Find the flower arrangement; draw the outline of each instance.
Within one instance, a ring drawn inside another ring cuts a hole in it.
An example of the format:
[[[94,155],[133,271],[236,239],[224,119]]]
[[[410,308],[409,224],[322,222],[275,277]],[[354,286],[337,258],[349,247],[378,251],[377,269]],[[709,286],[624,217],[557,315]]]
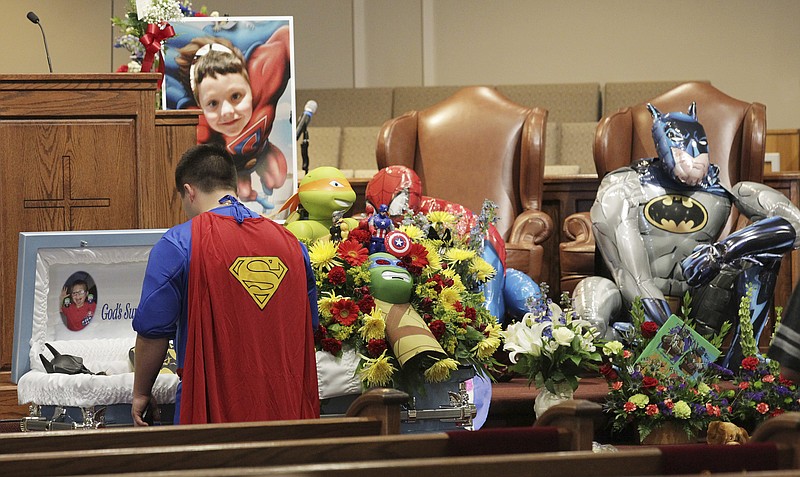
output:
[[[632,426],[637,431],[640,440],[645,440],[654,429],[666,423],[672,423],[683,429],[688,439],[692,439],[707,429],[709,422],[717,420],[729,421],[731,417],[731,392],[722,389],[718,383],[728,371],[712,362],[701,366],[691,379],[673,372],[673,368],[662,366],[653,361],[636,362],[647,346],[659,331],[659,325],[644,320],[644,309],[640,299],[635,299],[632,309],[632,329],[625,338],[627,345],[619,341],[610,341],[604,344],[602,351],[604,363],[599,367],[600,374],[607,380],[609,391],[603,410],[611,416],[612,432],[618,433]],[[724,331],[711,340],[712,345],[719,346],[728,328],[724,327]]]
[[[444,382],[461,365],[474,365],[480,372],[495,365],[493,354],[500,345],[500,326],[485,307],[480,285],[493,277],[496,270],[479,256],[483,240],[475,240],[476,230],[465,234],[455,231],[460,217],[441,211],[424,214],[407,214],[397,229],[408,237],[410,245],[404,255],[397,257],[400,266],[409,272],[415,282],[408,302],[427,326],[447,357],[426,357],[414,365],[401,366],[387,335],[387,314],[378,306],[371,285],[369,245],[372,237],[367,221],[363,221],[341,241],[335,242],[327,238],[319,239],[308,244],[311,263],[314,270],[319,297],[320,325],[315,337],[317,349],[339,357],[345,348],[354,350],[362,358],[356,373],[365,387],[393,385],[405,389],[422,384],[421,377],[428,383]],[[485,207],[476,227],[485,230],[493,218],[493,207]]]
[[[140,39],[146,35],[148,26],[152,24],[157,25],[166,23],[186,17],[218,16],[217,12],[208,13],[207,9],[204,5],[200,10],[194,10],[191,3],[187,0],[182,1],[174,0],[147,0],[148,8],[140,20],[136,0],[129,0],[128,12],[122,17],[115,17],[111,18],[112,25],[118,28],[122,33],[114,39],[114,47],[128,50],[131,60],[126,64],[119,67],[116,72],[140,72],[142,68],[142,63],[145,57],[145,47]]]
[[[780,365],[777,361],[768,359],[760,354],[755,340],[749,311],[752,288],[741,301],[739,310],[742,353],[745,357],[742,361],[739,369],[733,380],[735,387],[735,396],[732,402],[733,420],[750,432],[766,419],[790,411],[800,411],[800,391],[795,383],[781,376]],[[779,307],[776,314],[776,329],[780,325],[781,311]]]
[[[563,385],[568,385],[573,392],[577,389],[580,374],[587,370],[596,369],[602,359],[596,347],[597,331],[588,321],[578,318],[569,307],[565,306],[566,311],[547,297],[547,286],[542,284],[542,293],[537,297],[532,297],[529,301],[530,312],[525,314],[520,322],[511,323],[501,334],[504,340],[504,350],[509,351],[510,370],[528,377],[529,384],[534,383],[536,387],[557,394]],[[567,305],[569,301],[565,294],[562,304]]]

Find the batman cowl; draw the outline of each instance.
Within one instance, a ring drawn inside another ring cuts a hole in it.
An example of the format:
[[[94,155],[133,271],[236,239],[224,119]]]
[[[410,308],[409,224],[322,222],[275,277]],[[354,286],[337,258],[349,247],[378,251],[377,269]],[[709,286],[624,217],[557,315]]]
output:
[[[40,358],[45,369],[49,374],[58,373],[71,375],[82,374],[106,374],[104,373],[94,373],[87,369],[83,364],[83,358],[70,355],[62,355],[48,343],[44,345],[50,350],[53,355],[53,359],[49,362],[43,354],[39,354]]]

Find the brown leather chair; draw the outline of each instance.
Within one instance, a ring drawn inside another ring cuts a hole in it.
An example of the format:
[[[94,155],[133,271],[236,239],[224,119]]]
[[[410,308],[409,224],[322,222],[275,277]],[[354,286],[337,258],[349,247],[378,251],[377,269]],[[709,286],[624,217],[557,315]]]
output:
[[[379,169],[390,165],[402,165],[413,169],[422,181],[424,195],[439,198],[463,205],[476,213],[480,211],[484,200],[489,199],[497,203],[499,220],[496,226],[506,242],[508,266],[522,271],[539,280],[543,261],[542,243],[553,233],[552,219],[541,210],[544,163],[544,148],[547,111],[539,108],[527,108],[512,102],[491,87],[468,87],[460,90],[450,97],[424,110],[408,112],[385,123],[379,135],[376,153]]]
[[[698,119],[704,127],[708,138],[710,161],[720,167],[720,180],[726,187],[744,180],[763,182],[766,128],[766,109],[763,104],[743,102],[728,96],[709,84],[700,82],[689,82],[678,86],[649,101],[663,113],[678,111],[686,112],[692,101],[696,102]],[[596,131],[593,153],[599,179],[612,170],[629,165],[633,160],[657,156],[651,132],[653,120],[645,102],[631,107],[621,109],[601,119]],[[581,279],[595,273],[594,238],[588,213],[578,213],[565,218],[564,232],[571,241],[560,243],[561,291],[571,291]],[[724,235],[747,222],[743,216],[739,222],[739,213],[734,207]]]

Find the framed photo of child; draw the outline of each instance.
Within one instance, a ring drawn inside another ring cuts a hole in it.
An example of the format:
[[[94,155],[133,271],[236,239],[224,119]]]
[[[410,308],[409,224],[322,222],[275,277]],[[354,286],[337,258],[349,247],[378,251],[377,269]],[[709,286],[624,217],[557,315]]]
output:
[[[191,17],[172,23],[176,35],[165,42],[165,74],[162,100],[164,109],[201,109],[197,131],[197,143],[220,143],[233,155],[239,175],[238,186],[239,199],[256,212],[272,216],[297,189],[297,159],[293,117],[295,109],[293,26],[291,17]]]

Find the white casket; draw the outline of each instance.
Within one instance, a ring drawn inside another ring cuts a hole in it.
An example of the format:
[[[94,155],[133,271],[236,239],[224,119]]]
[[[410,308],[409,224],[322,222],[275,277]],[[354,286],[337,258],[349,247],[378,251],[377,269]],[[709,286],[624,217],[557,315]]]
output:
[[[138,230],[20,233],[13,355],[11,378],[17,385],[19,403],[32,405],[33,421],[53,422],[63,421],[59,427],[95,427],[103,425],[131,425],[130,404],[132,400],[133,370],[129,354],[137,339],[131,323],[138,306],[142,284],[150,249],[166,230]],[[355,374],[361,358],[350,349],[337,358],[324,351],[316,352],[319,390],[323,414],[340,414],[362,392],[361,383]],[[474,409],[473,404],[453,403],[448,391],[459,391],[459,384],[472,376],[458,373],[458,381],[438,386],[421,396],[415,396],[416,406],[404,411],[404,424],[409,426],[406,432],[429,427],[420,423],[426,412],[444,407]],[[92,317],[76,329],[63,310],[63,290],[77,279],[87,282],[87,302],[91,294]],[[154,394],[162,409],[162,422],[171,422],[178,380],[174,373],[160,373],[155,383]],[[40,355],[52,362],[53,355],[46,345],[52,346],[58,353],[82,358],[84,367],[95,374],[47,373]],[[441,422],[435,414],[429,422]],[[444,422],[454,422],[450,416],[445,416]]]
[[[44,232],[20,233],[15,316],[14,350],[12,362],[12,381],[17,383],[19,403],[32,405],[47,418],[65,412],[64,420],[91,427],[103,424],[96,414],[101,410],[105,411],[105,424],[130,424],[130,403],[132,399],[133,374],[128,351],[134,346],[136,335],[131,325],[140,296],[142,282],[150,250],[165,230],[124,230],[119,231]],[[47,373],[40,355],[52,362],[53,356],[46,343],[63,355],[82,357],[84,366],[96,375]],[[169,412],[169,405],[174,404],[178,378],[174,373],[159,374],[154,389],[156,399]],[[77,303],[70,297],[63,299],[63,290],[77,280],[87,282],[85,287],[76,286],[76,294],[84,294],[82,310],[76,307]],[[82,317],[77,327],[68,317],[69,306]]]

